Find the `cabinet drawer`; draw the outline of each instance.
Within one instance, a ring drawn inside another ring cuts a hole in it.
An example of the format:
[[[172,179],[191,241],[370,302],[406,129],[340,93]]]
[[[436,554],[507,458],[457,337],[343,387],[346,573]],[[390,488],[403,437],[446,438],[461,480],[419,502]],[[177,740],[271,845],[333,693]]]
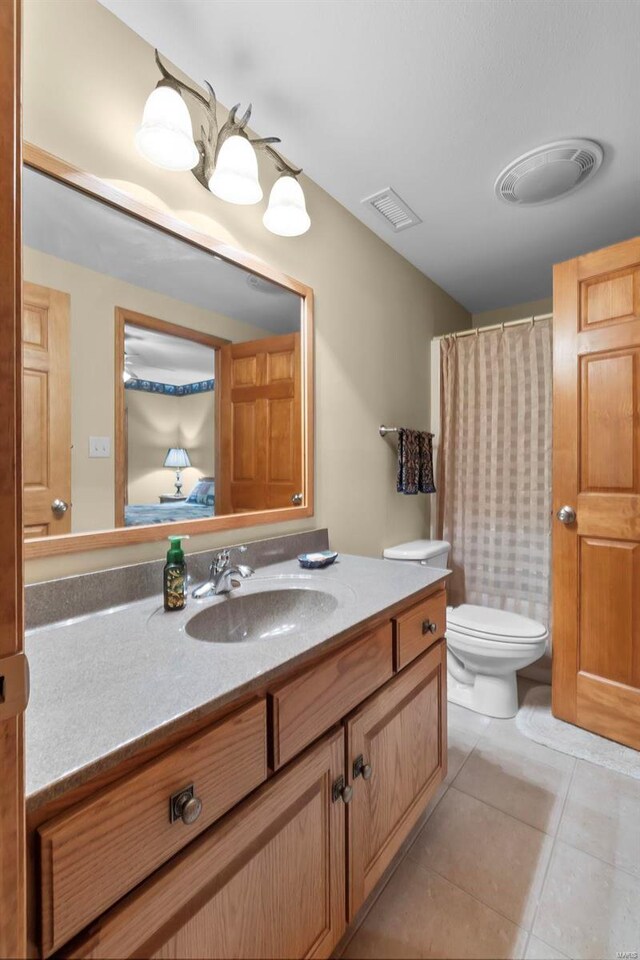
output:
[[[446,623],[446,591],[442,589],[425,600],[394,618],[394,638],[395,668],[399,671],[445,635]]]
[[[283,683],[269,692],[273,743],[273,765],[275,770],[289,760],[361,702],[392,676],[393,671],[391,623],[386,623],[378,629],[355,640],[320,662],[312,666],[293,679]]]
[[[143,766],[139,771],[110,786],[39,828],[42,894],[42,949],[47,956],[141,881],[266,779],[266,701],[259,699],[238,710],[204,732],[197,735]],[[199,816],[191,825],[170,817],[170,798],[191,784],[203,807]]]

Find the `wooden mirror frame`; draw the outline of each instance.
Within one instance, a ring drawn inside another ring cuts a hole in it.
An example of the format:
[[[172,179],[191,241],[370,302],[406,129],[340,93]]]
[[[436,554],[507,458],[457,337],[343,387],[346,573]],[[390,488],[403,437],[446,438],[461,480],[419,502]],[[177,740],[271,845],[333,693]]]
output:
[[[314,513],[314,354],[313,313],[313,289],[262,261],[198,231],[185,222],[140,201],[92,175],[73,166],[36,146],[25,142],[23,146],[23,165],[57,180],[78,191],[239,267],[275,283],[301,297],[302,417],[302,439],[304,500],[300,506],[223,515],[205,519],[76,533],[29,539],[24,542],[25,559],[164,540],[173,533],[183,533],[195,536],[258,525],[278,523],[311,517]]]

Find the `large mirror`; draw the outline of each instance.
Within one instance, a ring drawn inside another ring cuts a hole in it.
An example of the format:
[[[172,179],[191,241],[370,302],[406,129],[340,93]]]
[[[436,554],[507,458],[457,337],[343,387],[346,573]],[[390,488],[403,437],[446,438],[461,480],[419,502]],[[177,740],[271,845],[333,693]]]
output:
[[[249,268],[215,252],[215,243],[160,215],[155,224],[133,200],[129,210],[105,187],[103,198],[87,188],[93,178],[65,177],[42,166],[26,165],[23,178],[23,358],[24,511],[27,554],[43,554],[76,548],[161,538],[174,531],[195,533],[311,513],[310,493],[310,290],[256,263]]]

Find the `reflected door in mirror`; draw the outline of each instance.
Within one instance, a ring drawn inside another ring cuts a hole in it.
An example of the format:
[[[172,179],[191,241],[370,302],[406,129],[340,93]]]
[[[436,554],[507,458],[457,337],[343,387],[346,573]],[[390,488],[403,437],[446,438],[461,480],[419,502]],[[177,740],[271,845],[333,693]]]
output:
[[[67,293],[25,281],[23,295],[23,421],[24,533],[26,538],[68,533],[71,529],[71,417],[69,345],[70,341],[70,299]]]
[[[293,333],[230,345],[221,348],[220,391],[220,457],[217,492],[219,512],[227,513],[292,507],[298,503],[297,496],[302,489],[302,426],[300,334]]]

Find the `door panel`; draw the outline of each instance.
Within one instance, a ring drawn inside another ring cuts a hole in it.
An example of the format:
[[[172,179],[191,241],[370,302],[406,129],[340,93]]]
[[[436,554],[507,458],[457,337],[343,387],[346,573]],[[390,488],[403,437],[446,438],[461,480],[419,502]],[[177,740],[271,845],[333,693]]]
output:
[[[639,466],[638,447],[640,432],[638,423],[634,421],[634,411],[639,397],[638,376],[640,368],[640,350],[636,349],[623,353],[590,355],[582,358],[582,470],[581,492],[604,490],[627,493],[638,489],[635,473]]]
[[[640,296],[640,271],[636,266],[615,272],[609,273],[586,279],[581,285],[581,328],[585,329],[597,324],[614,323],[635,319],[640,312],[639,306]]]
[[[640,601],[640,543],[601,540],[581,537],[581,608],[580,615],[582,626],[579,669],[585,673],[626,684],[640,687],[640,618],[638,608]],[[615,597],[615,603],[607,602],[610,597]],[[607,638],[615,638],[615,643],[607,642]]]
[[[369,895],[425,809],[429,800],[446,774],[446,641],[439,641],[435,646],[394,678],[351,716],[346,723],[348,770],[354,789],[353,798],[348,808],[349,915],[350,921]],[[353,777],[353,765],[359,756],[371,767],[371,778]]]
[[[67,294],[25,281],[23,288],[23,469],[24,491],[24,531],[27,538],[67,533],[71,531],[71,419],[69,343],[70,331],[70,298]],[[60,516],[53,513],[51,505],[57,498],[69,504],[67,511]]]
[[[640,460],[640,239],[634,239],[554,267],[554,512],[566,503],[576,509],[577,521],[566,526],[555,520],[553,551],[553,711],[556,716],[633,747],[640,748]]]
[[[224,514],[242,511],[292,507],[292,496],[302,490],[303,454],[300,337],[298,333],[224,346],[220,352],[220,456],[217,468],[216,499],[218,513]]]

